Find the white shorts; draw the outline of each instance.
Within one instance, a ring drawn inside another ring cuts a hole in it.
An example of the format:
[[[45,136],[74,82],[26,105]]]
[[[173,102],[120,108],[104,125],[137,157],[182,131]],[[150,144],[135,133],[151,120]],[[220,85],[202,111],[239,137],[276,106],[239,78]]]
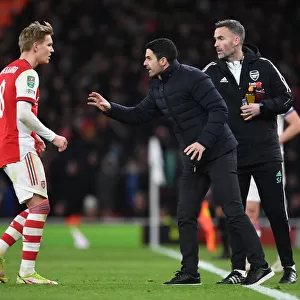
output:
[[[249,190],[247,198],[247,201],[251,201],[260,203],[261,202],[257,187],[255,182],[252,176],[251,177],[251,178]],[[283,176],[282,177],[283,185],[285,188],[286,179],[285,174],[284,163],[282,169]]]
[[[247,201],[260,202],[260,198],[256,184],[252,176],[251,177],[251,178],[249,190],[247,198]]]
[[[40,195],[48,199],[47,190],[47,186],[45,174],[43,165],[40,159],[36,154],[29,152],[22,161],[17,162],[6,165],[3,169],[10,179],[12,181],[15,192],[20,204],[33,197],[34,193]]]

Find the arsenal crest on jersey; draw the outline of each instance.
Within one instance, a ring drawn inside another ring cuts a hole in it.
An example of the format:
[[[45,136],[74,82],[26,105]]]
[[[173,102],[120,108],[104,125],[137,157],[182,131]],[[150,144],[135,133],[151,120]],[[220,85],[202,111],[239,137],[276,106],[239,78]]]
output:
[[[44,180],[42,181],[41,182],[41,186],[44,190],[46,185],[46,184]]]
[[[254,81],[257,81],[259,77],[259,75],[260,75],[258,70],[251,70],[249,73],[250,78]]]

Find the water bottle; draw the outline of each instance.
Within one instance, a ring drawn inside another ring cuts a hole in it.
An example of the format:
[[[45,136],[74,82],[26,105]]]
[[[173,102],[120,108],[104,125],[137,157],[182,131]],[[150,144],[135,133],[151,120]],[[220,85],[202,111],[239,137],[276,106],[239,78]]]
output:
[[[254,87],[251,85],[249,85],[247,93],[245,94],[245,98],[246,98],[248,103],[250,104],[251,103],[255,103],[255,98]]]
[[[262,83],[261,82],[257,82],[256,85],[255,94],[255,98],[257,103],[261,102],[265,97],[265,91],[262,86]]]
[[[248,102],[246,98],[243,98],[241,101],[241,106],[249,105],[248,104]],[[247,116],[243,116],[242,115],[243,119],[247,118]]]

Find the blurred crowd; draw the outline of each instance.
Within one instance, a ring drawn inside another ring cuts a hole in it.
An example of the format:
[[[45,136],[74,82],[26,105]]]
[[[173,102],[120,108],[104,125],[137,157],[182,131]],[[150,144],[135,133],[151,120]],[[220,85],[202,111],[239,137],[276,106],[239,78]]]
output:
[[[54,28],[54,54],[49,65],[37,68],[40,78],[41,96],[39,116],[44,123],[59,134],[66,136],[69,141],[68,151],[59,154],[53,145],[47,144],[47,150],[43,155],[43,160],[48,177],[49,193],[52,206],[52,215],[61,216],[80,214],[91,217],[115,217],[120,216],[143,217],[148,215],[148,175],[147,146],[150,135],[156,135],[160,140],[164,151],[166,178],[166,185],[161,189],[162,201],[162,210],[174,215],[176,203],[176,182],[178,175],[178,150],[169,123],[165,120],[160,120],[142,127],[130,127],[108,119],[93,107],[88,107],[86,103],[88,95],[91,91],[100,91],[108,100],[126,105],[134,105],[142,100],[148,89],[148,75],[142,65],[144,57],[144,44],[157,37],[167,37],[173,40],[179,49],[179,61],[202,68],[216,57],[213,45],[214,22],[226,18],[234,18],[241,21],[247,30],[246,42],[256,44],[262,54],[274,62],[284,74],[293,88],[296,101],[295,108],[300,111],[299,93],[300,81],[300,51],[297,47],[297,33],[294,29],[300,26],[300,8],[294,1],[280,0],[274,6],[272,0],[261,1],[187,0],[156,0],[134,1],[103,0],[95,1],[71,0],[31,0],[20,15],[15,17],[10,27],[2,31],[0,46],[0,69],[19,57],[18,36],[22,29],[34,20],[49,21]],[[300,142],[299,137],[286,144],[287,192],[292,216],[300,216]],[[0,216],[14,215],[18,208],[9,184],[4,175],[0,174]]]

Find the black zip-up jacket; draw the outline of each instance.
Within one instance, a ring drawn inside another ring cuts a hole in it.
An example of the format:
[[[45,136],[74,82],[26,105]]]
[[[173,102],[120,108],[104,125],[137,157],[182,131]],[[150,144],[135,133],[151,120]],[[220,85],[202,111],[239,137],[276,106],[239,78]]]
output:
[[[104,113],[108,116],[124,123],[135,125],[146,123],[157,117],[166,116],[170,118],[174,125],[174,132],[179,143],[182,149],[195,142],[198,142],[206,148],[203,154],[200,164],[209,162],[236,148],[237,142],[226,122],[228,115],[227,107],[223,99],[208,76],[200,70],[190,66],[181,64],[176,60],[165,70],[161,74],[161,80],[157,78],[151,79],[150,85],[150,89],[147,95],[139,104],[134,107],[126,107],[115,103],[111,103],[111,111]]]
[[[238,166],[244,166],[271,161],[282,161],[277,131],[277,115],[287,112],[292,105],[292,96],[291,91],[284,78],[273,64],[267,59],[262,57],[256,47],[251,45],[243,46],[244,55],[239,86],[224,60],[218,60],[207,65],[203,71],[210,76],[216,87],[224,99],[228,107],[228,123],[239,144],[238,147]],[[260,94],[256,97],[263,95],[263,99],[259,99],[262,105],[260,114],[249,121],[244,121],[241,115],[241,100],[244,98],[250,83],[254,83],[260,81],[264,90],[264,94]]]

